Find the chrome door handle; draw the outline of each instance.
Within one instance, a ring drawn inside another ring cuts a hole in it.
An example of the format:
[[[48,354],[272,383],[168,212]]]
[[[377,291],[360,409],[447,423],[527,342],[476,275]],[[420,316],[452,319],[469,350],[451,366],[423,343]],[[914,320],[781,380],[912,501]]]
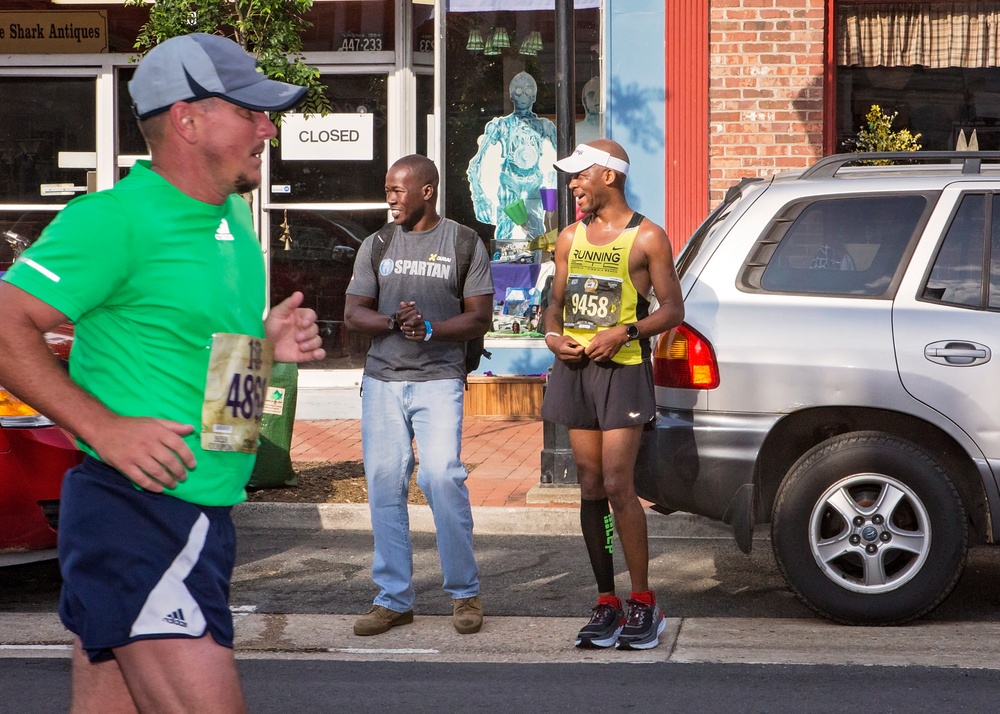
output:
[[[927,359],[936,363],[952,366],[969,366],[983,364],[989,361],[991,357],[991,351],[987,346],[971,342],[948,340],[929,344],[925,347],[924,354]]]

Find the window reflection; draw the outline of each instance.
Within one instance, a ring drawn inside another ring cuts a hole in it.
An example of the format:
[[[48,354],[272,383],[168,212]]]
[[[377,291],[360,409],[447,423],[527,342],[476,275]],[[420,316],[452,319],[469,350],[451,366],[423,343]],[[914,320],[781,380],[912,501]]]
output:
[[[1,211],[0,216],[0,272],[7,270],[19,254],[39,237],[42,231],[57,215],[57,211]]]
[[[789,227],[787,221],[799,208],[794,208],[778,222],[762,246],[778,241],[760,280],[760,287],[766,291],[812,293],[816,294],[877,296],[885,294],[901,267],[901,259],[928,204],[924,195],[902,195],[818,200],[805,205]]]
[[[271,209],[270,260],[270,279],[271,305],[277,304],[298,289],[305,295],[304,306],[316,311],[324,348],[327,352],[327,360],[307,365],[313,368],[346,368],[362,366],[367,343],[345,329],[343,320],[346,289],[351,277],[355,258],[363,240],[385,223],[385,211],[319,211],[284,209]]]
[[[434,27],[433,0],[414,0],[412,7],[413,30],[412,35],[413,42],[412,49],[414,53],[424,53],[429,54],[434,52]],[[423,58],[418,64],[433,64],[433,56]]]

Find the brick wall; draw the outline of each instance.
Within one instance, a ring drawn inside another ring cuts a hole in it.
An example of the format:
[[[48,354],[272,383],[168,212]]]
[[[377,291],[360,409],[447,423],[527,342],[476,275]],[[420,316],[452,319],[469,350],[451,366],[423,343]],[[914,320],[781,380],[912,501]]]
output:
[[[777,171],[802,168],[814,162],[823,153],[823,109],[825,0],[711,0],[709,89],[710,203],[713,207],[721,201],[727,188],[743,177],[763,176]]]

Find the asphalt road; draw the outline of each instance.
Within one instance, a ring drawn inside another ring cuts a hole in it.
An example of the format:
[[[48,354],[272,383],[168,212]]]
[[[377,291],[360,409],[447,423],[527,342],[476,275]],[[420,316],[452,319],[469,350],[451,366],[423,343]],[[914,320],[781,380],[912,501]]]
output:
[[[414,533],[417,621],[376,638],[353,638],[349,628],[354,616],[366,610],[375,591],[370,581],[371,534],[365,530],[241,527],[232,596],[238,629],[237,658],[252,712],[386,712],[607,712],[611,711],[716,712],[852,712],[867,708],[892,713],[992,711],[1000,678],[999,548],[973,548],[963,577],[953,595],[932,614],[912,626],[897,628],[845,628],[819,620],[785,588],[765,538],[756,541],[753,555],[742,555],[727,536],[651,537],[651,581],[665,607],[670,622],[660,647],[648,652],[578,651],[569,644],[575,629],[587,619],[595,588],[579,535],[478,535],[476,539],[487,623],[480,635],[460,637],[450,627],[450,600],[442,590],[433,534]],[[56,619],[59,582],[57,566],[50,562],[0,569],[0,642],[22,644],[0,645],[0,712],[65,712],[68,705],[67,640]],[[623,560],[615,554],[621,592],[628,588]]]
[[[869,711],[891,714],[994,712],[1000,672],[916,667],[907,668],[784,666],[704,664],[622,664],[601,666],[598,670],[573,664],[516,665],[264,660],[240,660],[238,664],[250,712],[278,714],[297,712],[371,714],[425,714],[530,712],[536,714],[645,712],[697,714],[852,714]],[[2,711],[20,714],[56,714],[69,708],[67,659],[0,660],[0,687],[4,692]]]

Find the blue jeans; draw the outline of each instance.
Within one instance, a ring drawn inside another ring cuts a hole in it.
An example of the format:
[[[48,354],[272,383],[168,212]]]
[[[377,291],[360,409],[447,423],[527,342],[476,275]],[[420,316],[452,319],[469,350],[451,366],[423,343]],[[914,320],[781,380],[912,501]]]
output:
[[[415,437],[420,463],[416,480],[426,497],[434,518],[438,551],[444,578],[443,589],[454,598],[467,598],[479,594],[478,568],[473,551],[473,524],[468,490],[465,484],[468,474],[460,458],[464,395],[463,380],[449,379],[420,382],[385,382],[365,376],[362,383],[362,444],[374,541],[373,580],[380,590],[373,603],[402,613],[412,608],[415,597],[412,581],[413,563],[407,506],[408,486],[415,464],[412,442]]]

